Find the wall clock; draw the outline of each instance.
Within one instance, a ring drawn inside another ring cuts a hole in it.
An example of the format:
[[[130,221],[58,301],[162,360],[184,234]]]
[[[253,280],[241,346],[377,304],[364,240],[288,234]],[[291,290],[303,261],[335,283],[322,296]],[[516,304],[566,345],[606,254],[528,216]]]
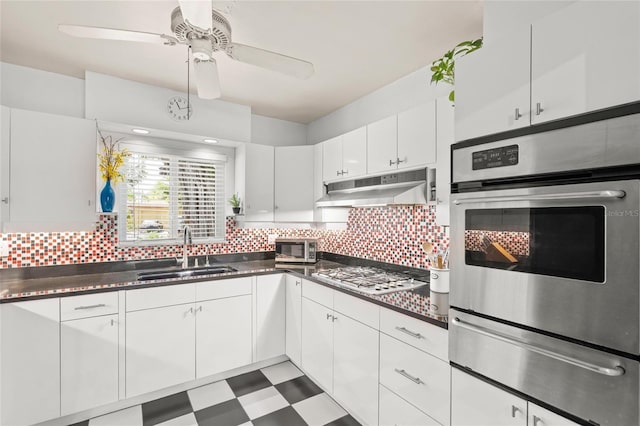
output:
[[[167,104],[167,112],[169,116],[173,119],[177,121],[183,121],[187,120],[192,116],[193,112],[193,105],[188,103],[186,98],[179,96],[175,96],[170,98]]]

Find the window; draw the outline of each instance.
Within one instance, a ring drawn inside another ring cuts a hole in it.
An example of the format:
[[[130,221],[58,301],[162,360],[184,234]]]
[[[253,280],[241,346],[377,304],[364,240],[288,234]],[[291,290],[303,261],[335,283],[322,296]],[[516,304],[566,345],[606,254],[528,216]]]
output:
[[[224,161],[160,153],[134,146],[128,148],[131,153],[122,169],[126,181],[118,185],[119,189],[120,211],[126,213],[119,216],[120,239],[124,242],[137,242],[143,244],[150,244],[175,241],[181,238],[184,226],[190,226],[194,240],[220,241],[224,239],[225,224],[224,209]]]

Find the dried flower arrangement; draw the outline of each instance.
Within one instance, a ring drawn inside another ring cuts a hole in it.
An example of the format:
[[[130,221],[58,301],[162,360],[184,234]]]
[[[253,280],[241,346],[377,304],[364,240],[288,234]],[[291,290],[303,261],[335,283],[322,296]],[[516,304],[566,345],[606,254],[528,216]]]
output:
[[[119,142],[123,139],[114,140],[110,135],[105,137],[100,133],[100,138],[102,145],[102,152],[98,153],[99,167],[103,181],[110,181],[115,184],[116,183],[124,180],[124,176],[120,173],[119,169],[124,163],[126,157],[130,156],[130,153],[126,147],[121,150],[117,150]]]

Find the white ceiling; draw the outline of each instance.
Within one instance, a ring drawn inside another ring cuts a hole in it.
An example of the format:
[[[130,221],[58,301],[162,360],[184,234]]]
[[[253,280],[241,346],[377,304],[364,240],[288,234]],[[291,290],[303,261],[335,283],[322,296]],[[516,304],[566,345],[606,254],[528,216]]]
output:
[[[409,73],[427,65],[460,41],[479,37],[482,33],[482,0],[446,1],[251,1],[213,2],[214,8],[223,11],[231,24],[233,41],[254,46],[310,61],[315,64],[315,73],[309,80],[299,80],[232,60],[220,52],[217,57],[223,100],[251,106],[253,113],[301,123],[311,122]],[[105,27],[170,34],[170,15],[178,1],[48,1],[0,0],[0,60],[7,62],[82,78],[86,70],[182,91],[187,89],[186,47],[182,45],[172,47],[141,43],[74,38],[57,31],[57,25],[62,23]],[[429,84],[430,75],[425,75],[425,84]],[[195,86],[191,80],[191,92],[195,94]]]

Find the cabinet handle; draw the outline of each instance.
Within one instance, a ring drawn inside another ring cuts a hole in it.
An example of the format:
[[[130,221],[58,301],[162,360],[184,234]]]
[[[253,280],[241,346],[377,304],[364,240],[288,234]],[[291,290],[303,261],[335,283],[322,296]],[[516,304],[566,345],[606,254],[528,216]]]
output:
[[[194,314],[194,310],[193,307],[191,307],[188,312],[192,314]]]
[[[9,198],[8,197],[4,197],[3,199],[2,197],[2,203],[7,204],[8,204],[9,200]]]
[[[196,310],[196,312],[202,312],[203,310],[202,304],[201,306],[199,306]]]
[[[542,103],[538,102],[536,104],[536,115],[541,115],[541,114],[544,110],[541,106],[541,104]]]
[[[516,418],[516,414],[522,410],[514,405],[512,405],[511,414],[512,414],[512,418]]]
[[[515,108],[515,119],[516,121],[520,119],[522,117],[522,113],[521,115],[519,108]]]
[[[301,284],[301,281],[297,281],[295,282],[296,286],[297,286]]]
[[[332,315],[329,313],[326,314],[326,319],[328,320],[332,318]]]
[[[346,170],[342,170],[342,175],[350,173],[347,171],[349,170],[344,171]]]
[[[332,321],[335,322],[338,318],[339,317],[333,316],[332,317]]]
[[[336,171],[336,175],[339,176],[343,175],[342,174],[342,172],[340,171]]]
[[[389,166],[391,166],[395,164],[398,164],[396,163],[391,160],[389,160]]]
[[[96,305],[91,305],[81,306],[75,307],[74,310],[81,310],[92,309],[97,308],[106,307],[106,304],[94,304]]]
[[[413,376],[409,374],[403,369],[399,369],[395,368],[395,372],[412,381],[417,384],[424,384],[424,382],[419,378]]]
[[[399,331],[403,332],[403,333],[407,334],[412,337],[419,339],[423,338],[423,336],[419,333],[415,333],[409,330],[404,327],[400,327],[396,326],[395,328]]]
[[[533,415],[533,426],[538,426],[538,424],[544,424],[544,423],[541,418],[537,417],[538,416]]]
[[[111,319],[110,321],[110,325],[113,326],[117,323],[114,319]]]
[[[399,166],[400,163],[407,162],[407,159],[402,160],[399,158],[397,158],[396,164],[398,164]]]

